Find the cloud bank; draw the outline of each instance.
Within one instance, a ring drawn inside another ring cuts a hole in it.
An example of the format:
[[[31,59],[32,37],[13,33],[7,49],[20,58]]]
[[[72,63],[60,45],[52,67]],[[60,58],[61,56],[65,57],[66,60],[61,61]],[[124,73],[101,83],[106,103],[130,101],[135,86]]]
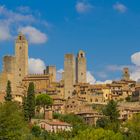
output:
[[[140,52],[138,52],[134,53],[131,57],[131,61],[135,66],[133,69],[132,73],[131,74],[131,78],[134,80],[138,81],[140,78]]]
[[[138,81],[140,78],[140,52],[137,52],[131,55],[131,59],[132,65],[110,65],[106,67],[107,72],[113,72],[122,71],[124,67],[128,67],[130,71],[130,78],[133,80]]]
[[[38,58],[29,58],[28,64],[29,68],[29,74],[42,74],[44,69],[46,68],[45,63],[43,62],[44,61]]]
[[[30,43],[39,44],[40,44],[44,43],[48,41],[48,38],[46,34],[41,32],[40,30],[34,27],[36,24],[41,26],[46,27],[46,23],[48,23],[47,21],[41,20],[40,19],[29,7],[23,7],[25,6],[18,7],[14,10],[9,9],[5,6],[4,5],[0,5],[0,18],[1,16],[0,23],[0,41],[6,41],[14,38],[12,37],[18,34],[16,33],[20,30],[18,29],[22,29],[22,30],[29,38]],[[37,37],[34,36],[38,35],[37,36]]]
[[[44,33],[43,33],[34,27],[30,26],[25,26],[27,27],[23,27],[18,30],[20,31],[24,34],[27,35],[29,42],[33,44],[40,44],[44,43],[48,41],[48,38],[46,34]]]

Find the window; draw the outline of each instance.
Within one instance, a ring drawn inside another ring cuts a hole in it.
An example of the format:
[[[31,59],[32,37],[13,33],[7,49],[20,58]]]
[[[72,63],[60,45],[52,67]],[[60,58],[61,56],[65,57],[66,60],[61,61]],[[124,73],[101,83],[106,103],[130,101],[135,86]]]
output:
[[[21,71],[21,68],[19,68],[19,71]]]
[[[18,75],[21,77],[21,74]]]
[[[79,54],[82,56],[80,57],[83,57],[83,53]]]
[[[22,36],[19,36],[19,40],[23,39],[22,38]]]
[[[98,102],[98,99],[96,97],[95,102]]]

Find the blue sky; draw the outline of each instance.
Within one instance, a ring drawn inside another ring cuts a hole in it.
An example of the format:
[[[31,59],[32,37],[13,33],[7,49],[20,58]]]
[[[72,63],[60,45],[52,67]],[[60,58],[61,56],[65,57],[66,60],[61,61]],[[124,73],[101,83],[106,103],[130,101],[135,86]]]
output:
[[[132,79],[136,79],[140,78],[139,74],[140,72],[140,25],[140,7],[139,9],[140,1],[138,0],[70,0],[14,0],[14,2],[11,0],[1,0],[0,5],[0,69],[2,69],[2,56],[14,53],[14,39],[18,32],[21,31],[25,33],[29,41],[29,55],[32,59],[31,64],[37,63],[40,67],[36,69],[38,72],[40,68],[44,67],[44,63],[47,65],[56,65],[58,70],[63,68],[64,54],[67,53],[72,53],[77,54],[78,50],[82,49],[86,52],[87,60],[87,67],[91,74],[93,74],[97,81],[102,81],[116,79],[120,78],[121,74],[121,70],[124,66],[128,66],[130,68]]]

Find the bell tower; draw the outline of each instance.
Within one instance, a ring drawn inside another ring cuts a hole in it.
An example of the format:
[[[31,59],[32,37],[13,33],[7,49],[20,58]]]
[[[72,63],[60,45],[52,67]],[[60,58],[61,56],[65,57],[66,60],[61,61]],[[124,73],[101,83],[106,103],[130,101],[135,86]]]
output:
[[[16,58],[15,65],[15,79],[17,87],[20,83],[21,83],[23,78],[27,75],[28,75],[28,43],[25,37],[22,33],[19,33],[19,34],[16,40],[15,45],[15,60]]]
[[[76,60],[76,82],[79,83],[86,83],[87,82],[86,77],[86,68],[87,70],[86,65],[86,61],[85,52],[81,50],[80,50],[77,55]]]

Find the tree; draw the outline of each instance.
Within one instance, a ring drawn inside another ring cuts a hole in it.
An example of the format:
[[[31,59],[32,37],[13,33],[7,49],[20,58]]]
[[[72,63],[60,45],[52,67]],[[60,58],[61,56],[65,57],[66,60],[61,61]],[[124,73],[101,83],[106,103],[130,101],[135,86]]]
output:
[[[123,140],[124,138],[122,134],[120,133],[115,133],[111,130],[106,130],[99,128],[101,129],[97,129],[92,128],[88,129],[87,129],[83,131],[80,131],[78,135],[71,140],[83,140],[81,139],[88,140]]]
[[[104,115],[109,117],[109,119],[111,122],[115,122],[118,121],[119,113],[119,111],[117,109],[117,102],[116,102],[113,100],[109,101],[109,102],[105,108],[104,108],[102,112],[103,112]]]
[[[90,126],[86,125],[82,117],[79,116],[74,114],[57,114],[55,113],[54,115],[55,119],[58,119],[64,122],[66,122],[72,125],[73,127],[71,134],[70,132],[68,133],[63,133],[65,134],[65,138],[67,137],[70,138],[68,137],[72,137],[76,135],[77,135],[77,134],[80,130],[84,130],[88,128],[90,128]]]
[[[107,129],[115,131],[113,132],[118,132],[119,128],[120,128],[120,124],[118,119],[119,115],[119,111],[117,109],[117,102],[113,101],[115,100],[110,100],[112,101],[109,101],[107,105],[102,109],[102,112],[105,117],[101,118],[102,119],[97,120],[97,127],[101,127]]]
[[[109,123],[109,122],[108,118],[104,117],[99,119],[98,119],[96,123],[96,126],[101,128],[105,128]]]
[[[25,96],[24,95],[22,105],[23,109],[23,113],[25,121],[28,121],[29,116],[28,115],[28,110],[27,97]]]
[[[34,117],[35,113],[35,97],[34,84],[35,83],[31,82],[30,81],[27,93],[27,111],[28,109],[27,113],[29,121],[30,122],[32,117]]]
[[[124,125],[124,134],[125,132],[128,137],[127,139],[129,140],[133,140],[131,139],[135,140],[139,140],[140,138],[140,114],[136,114],[138,115],[134,115],[132,119],[127,121]]]
[[[45,111],[46,107],[51,106],[53,104],[53,100],[52,99],[49,95],[45,94],[41,94],[37,96],[36,99],[36,105],[39,106],[43,107],[44,111],[44,118],[45,116]]]
[[[6,90],[5,102],[6,101],[12,101],[12,97],[11,92],[12,91],[11,88],[11,83],[8,79]]]
[[[35,125],[36,126],[33,126],[31,131],[34,136],[36,137],[40,137],[41,133],[41,128],[39,126]]]
[[[29,130],[27,125],[25,121],[24,120],[23,114],[21,109],[20,108],[17,103],[13,102],[6,102],[0,106],[0,140],[25,140],[25,137],[29,134]]]

